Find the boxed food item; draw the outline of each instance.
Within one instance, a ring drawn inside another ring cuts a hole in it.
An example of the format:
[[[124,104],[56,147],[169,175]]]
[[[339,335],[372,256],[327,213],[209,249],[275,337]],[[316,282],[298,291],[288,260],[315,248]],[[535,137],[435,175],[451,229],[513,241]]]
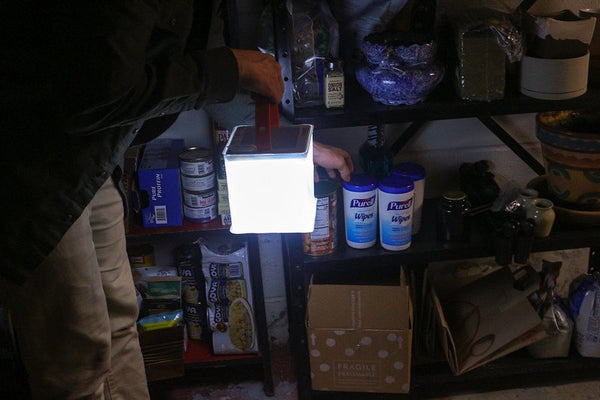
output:
[[[184,146],[184,139],[155,139],[147,144],[138,170],[139,192],[139,198],[142,215],[143,227],[172,226],[182,226],[183,217],[179,168],[179,156]]]
[[[184,355],[185,351],[184,332],[183,324],[171,327],[147,331],[143,330],[139,332],[139,340],[144,362],[146,372],[147,380],[151,382],[184,376]]]
[[[309,287],[307,306],[306,325],[308,341],[312,382],[312,388],[317,390],[356,392],[408,393],[410,389],[411,358],[413,319],[412,303],[407,282],[402,273],[400,281],[397,285],[388,286],[376,285],[354,285],[318,284],[312,281]]]

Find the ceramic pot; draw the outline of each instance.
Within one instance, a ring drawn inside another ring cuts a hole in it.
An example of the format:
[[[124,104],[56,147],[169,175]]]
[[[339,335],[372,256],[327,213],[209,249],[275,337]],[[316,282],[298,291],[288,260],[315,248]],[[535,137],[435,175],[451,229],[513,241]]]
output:
[[[526,210],[526,215],[527,219],[531,219],[535,222],[534,231],[534,236],[539,237],[547,237],[551,232],[555,219],[555,213],[553,209],[553,204],[550,200],[541,198],[533,199]]]
[[[522,188],[521,190],[520,188],[517,198],[517,200],[520,206],[525,210],[526,210],[533,200],[539,196],[539,194],[536,189],[528,188]]]
[[[563,206],[574,209],[591,211],[600,210],[600,117],[598,112],[559,111],[539,113],[536,118],[536,136],[540,141],[547,174],[548,186],[553,201]]]

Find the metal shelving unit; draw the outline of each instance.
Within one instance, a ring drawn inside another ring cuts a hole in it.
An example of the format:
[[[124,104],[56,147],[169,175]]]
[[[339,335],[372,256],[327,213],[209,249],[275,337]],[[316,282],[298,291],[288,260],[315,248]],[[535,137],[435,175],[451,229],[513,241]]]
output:
[[[234,235],[228,232],[228,228],[217,222],[212,222],[205,224],[195,224],[185,220],[182,226],[151,228],[145,229],[139,226],[134,226],[127,235],[128,244],[151,243],[160,244],[161,241],[174,240],[182,244],[195,242],[200,236],[208,240],[212,238],[231,238],[248,244],[248,249],[255,318],[259,350],[258,354],[228,355],[213,355],[209,344],[189,341],[184,360],[184,365],[186,374],[199,369],[229,367],[257,367],[262,369],[263,383],[263,389],[266,395],[273,396],[274,392],[274,387],[269,337],[267,327],[261,266],[257,236],[249,234],[245,235]]]
[[[359,279],[366,274],[385,274],[386,268],[402,265],[409,265],[417,277],[421,276],[428,262],[493,256],[492,239],[484,226],[475,227],[468,242],[453,244],[439,243],[436,238],[433,201],[425,201],[421,233],[414,237],[410,248],[401,252],[389,252],[377,246],[367,249],[359,250],[347,247],[344,242],[342,226],[338,222],[339,246],[333,254],[317,257],[306,256],[302,250],[301,234],[284,234],[283,249],[288,300],[288,315],[290,326],[290,345],[297,369],[299,399],[380,399],[423,398],[448,395],[454,393],[492,390],[600,379],[600,360],[572,355],[565,359],[535,360],[520,351],[485,365],[461,376],[453,376],[445,360],[413,365],[410,395],[323,392],[311,390],[310,370],[305,325],[307,288],[312,274],[342,274],[347,279]],[[557,101],[535,99],[519,94],[514,76],[508,76],[504,100],[488,102],[465,101],[456,97],[449,75],[425,102],[407,106],[386,106],[372,101],[370,96],[353,77],[346,77],[346,103],[343,109],[327,109],[323,106],[313,107],[298,107],[294,105],[291,59],[291,17],[285,7],[285,0],[274,4],[277,57],[283,68],[285,89],[281,112],[293,123],[308,123],[319,129],[369,125],[379,123],[410,123],[398,140],[390,146],[397,153],[428,121],[471,117],[477,119],[538,174],[544,174],[544,167],[519,144],[494,120],[494,116],[572,109],[598,109],[600,102],[600,87],[590,86],[586,94],[573,99]],[[589,271],[600,269],[600,227],[582,229],[556,226],[549,238],[536,239],[532,252],[590,247]]]

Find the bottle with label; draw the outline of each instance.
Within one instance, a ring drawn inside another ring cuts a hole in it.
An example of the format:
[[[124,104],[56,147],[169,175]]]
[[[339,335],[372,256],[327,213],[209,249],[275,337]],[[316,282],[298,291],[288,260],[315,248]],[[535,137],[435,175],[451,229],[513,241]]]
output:
[[[351,247],[359,249],[367,248],[372,246],[376,243],[377,235],[378,207],[377,200],[377,183],[375,178],[367,174],[357,174],[352,176],[349,182],[343,182],[343,192],[345,223],[346,243]]]
[[[367,173],[379,179],[389,175],[391,171],[392,163],[392,155],[389,149],[385,146],[384,129],[384,124],[379,124],[377,125],[369,125],[368,127],[367,140],[359,147],[359,159],[362,169]]]
[[[329,58],[324,61],[324,69],[323,74],[324,86],[323,95],[325,107],[330,108],[343,107],[345,102],[345,89],[344,74],[341,60]]]
[[[412,180],[408,178],[397,176],[390,176],[380,180],[378,186],[379,220],[380,242],[382,247],[387,250],[394,251],[406,250],[411,244],[411,239],[414,192],[414,185]]]

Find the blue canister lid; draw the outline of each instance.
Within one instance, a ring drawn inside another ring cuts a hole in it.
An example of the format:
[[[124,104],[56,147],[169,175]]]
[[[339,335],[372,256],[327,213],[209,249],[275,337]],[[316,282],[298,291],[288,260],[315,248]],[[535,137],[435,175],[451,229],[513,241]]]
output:
[[[414,190],[414,186],[413,182],[410,178],[398,176],[388,176],[380,180],[378,186],[383,192],[397,194],[406,193],[410,192]]]
[[[426,175],[425,168],[421,165],[416,163],[408,162],[404,162],[393,165],[392,170],[392,175],[398,176],[407,177],[415,181],[418,180],[425,179]]]
[[[343,182],[343,187],[349,191],[360,192],[365,192],[377,189],[377,181],[372,175],[361,173],[363,174],[352,174],[349,182]]]

